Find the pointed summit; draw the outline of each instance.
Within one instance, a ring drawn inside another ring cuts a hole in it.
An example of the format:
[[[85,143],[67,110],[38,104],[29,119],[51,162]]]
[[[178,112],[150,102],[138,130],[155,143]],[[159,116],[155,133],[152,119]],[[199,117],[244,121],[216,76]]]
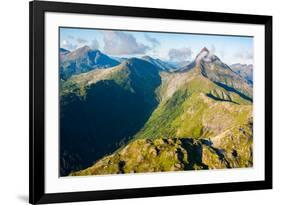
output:
[[[197,55],[195,59],[195,62],[198,63],[202,60],[204,60],[210,57],[210,53],[208,49],[205,47],[201,49],[201,50]]]
[[[208,52],[209,54],[209,50],[205,47],[201,49],[200,53],[204,52]]]
[[[195,60],[196,63],[202,62],[202,61],[206,63],[211,63],[215,61],[220,61],[220,60],[214,53],[210,51],[205,47],[201,49],[201,50],[196,57]]]
[[[73,51],[68,54],[68,60],[73,60],[79,58],[83,56],[91,50],[89,46],[85,46],[81,47]]]
[[[99,68],[107,68],[115,66],[121,63],[119,63],[119,62],[97,50],[93,50],[88,46],[83,46],[69,53],[62,58],[61,59],[61,77],[62,79],[66,79],[70,77],[74,74],[78,74],[90,71],[91,70]]]

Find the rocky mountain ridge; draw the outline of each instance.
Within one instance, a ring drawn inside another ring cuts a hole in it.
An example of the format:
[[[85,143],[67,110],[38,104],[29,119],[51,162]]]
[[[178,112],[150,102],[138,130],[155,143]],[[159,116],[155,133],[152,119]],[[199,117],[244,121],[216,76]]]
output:
[[[61,91],[62,129],[66,146],[62,149],[61,157],[62,175],[74,175],[105,174],[158,171],[250,167],[252,166],[252,88],[250,83],[224,63],[216,56],[210,53],[207,48],[203,48],[194,60],[183,69],[173,71],[164,69],[149,58],[142,59],[134,58],[124,60],[121,64],[108,68],[99,68],[80,74],[72,76],[61,84]],[[152,159],[153,151],[158,149],[156,144],[160,142],[162,151]],[[189,156],[189,161],[180,161],[178,150],[182,150],[180,155]],[[182,142],[188,140],[190,151],[183,148]],[[87,149],[80,150],[81,141]],[[80,114],[82,110],[83,115],[72,116],[74,112]],[[73,148],[73,141],[77,141],[77,148]],[[199,149],[202,155],[195,156]],[[137,147],[144,152],[138,154]],[[75,120],[69,121],[65,120],[70,118]],[[75,168],[75,164],[81,164]],[[200,160],[195,157],[201,156]],[[111,129],[107,130],[109,124]]]

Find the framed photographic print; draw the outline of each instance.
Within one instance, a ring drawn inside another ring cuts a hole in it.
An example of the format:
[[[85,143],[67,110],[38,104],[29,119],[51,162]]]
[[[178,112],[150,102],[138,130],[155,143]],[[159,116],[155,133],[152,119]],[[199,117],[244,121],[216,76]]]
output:
[[[30,5],[30,204],[144,197],[265,189],[272,189],[272,17],[268,16],[190,11],[113,6],[33,1]]]

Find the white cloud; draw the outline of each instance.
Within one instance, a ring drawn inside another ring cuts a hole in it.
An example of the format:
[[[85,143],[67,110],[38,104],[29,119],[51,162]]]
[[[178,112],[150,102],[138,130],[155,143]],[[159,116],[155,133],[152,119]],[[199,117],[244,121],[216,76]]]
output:
[[[216,47],[213,45],[212,44],[210,51],[213,55],[214,54],[216,53]]]
[[[247,51],[243,50],[243,51],[241,50],[240,52],[236,52],[233,57],[235,59],[233,60],[240,63],[251,64],[253,63],[253,52],[251,51]]]
[[[99,49],[99,44],[97,40],[95,38],[93,41],[92,39],[91,46],[90,44],[91,49],[96,50],[94,49]]]
[[[168,51],[169,59],[172,61],[185,61],[190,59],[192,54],[192,52],[190,48],[183,48],[175,49],[173,48]]]
[[[71,51],[76,49],[77,48],[77,44],[76,43],[72,43],[70,40],[64,39],[66,40],[62,40],[61,45],[61,47]]]
[[[153,47],[159,46],[160,44],[160,42],[155,38],[154,38],[147,34],[144,35],[144,36],[146,40],[150,42],[151,43]]]
[[[86,40],[81,38],[77,38],[76,40],[78,44],[87,44],[89,42]]]
[[[93,49],[99,49],[99,44],[97,40],[95,39],[91,41],[91,45],[88,40],[81,38],[75,38],[72,36],[68,36],[67,38],[61,41],[61,47],[66,49],[72,51],[80,47],[87,45],[91,47]]]
[[[247,60],[252,59],[253,59],[253,53],[249,51],[241,51],[243,52],[239,52],[235,53],[235,57]]]
[[[115,55],[121,55],[140,54],[144,54],[147,50],[151,49],[149,47],[141,43],[138,43],[133,35],[119,31],[105,31],[103,32],[104,38],[104,49],[103,49],[105,53]]]

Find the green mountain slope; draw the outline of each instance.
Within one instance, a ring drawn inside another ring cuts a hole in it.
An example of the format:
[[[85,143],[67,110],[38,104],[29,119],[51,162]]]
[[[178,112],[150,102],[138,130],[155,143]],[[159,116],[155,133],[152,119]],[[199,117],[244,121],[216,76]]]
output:
[[[75,172],[70,175],[110,174],[138,172],[169,171],[174,171],[200,169],[209,169],[251,167],[253,163],[252,156],[252,108],[251,101],[244,99],[236,93],[228,91],[212,82],[204,77],[188,73],[195,76],[190,77],[190,80],[182,84],[172,95],[166,90],[170,87],[163,82],[164,89],[158,91],[163,99],[153,113],[143,128],[134,137],[129,144],[113,154],[102,159],[92,166],[79,172]],[[170,98],[164,95],[171,95]]]
[[[148,106],[148,114],[143,110],[145,118],[139,126],[125,138],[125,142],[103,154],[108,156],[98,158],[96,155],[86,157],[97,159],[92,165],[79,171],[72,170],[71,175],[114,174],[121,173],[205,169],[251,167],[253,163],[252,154],[252,143],[253,139],[252,128],[252,86],[238,74],[233,71],[205,48],[197,56],[195,60],[184,69],[178,72],[162,72],[158,73],[159,69],[153,65],[140,59],[132,59],[119,66],[107,70],[93,71],[72,77],[64,86],[62,95],[72,93],[84,98],[85,93],[89,93],[88,86],[106,81],[110,79],[127,92],[137,94],[138,98],[134,98],[135,107]],[[132,127],[132,119],[128,120],[127,115],[132,114],[138,118],[142,115],[133,110],[123,109],[122,114],[123,119],[113,118],[124,123],[111,133],[103,133],[104,138],[108,137],[121,129],[127,130]],[[128,97],[118,99],[123,103],[128,101]],[[111,120],[114,115],[108,113]],[[140,100],[144,104],[139,104]],[[124,136],[124,132],[120,136]]]
[[[251,119],[252,109],[251,101],[244,98],[235,92],[230,91],[218,85],[202,75],[194,67],[194,70],[184,73],[171,75],[165,79],[162,80],[163,82],[159,90],[160,101],[159,105],[153,113],[146,124],[141,131],[137,133],[136,138],[147,138],[170,137],[190,137],[194,138],[211,137],[216,135],[232,127],[234,127],[247,122],[250,117]],[[181,74],[181,77],[176,76]]]

